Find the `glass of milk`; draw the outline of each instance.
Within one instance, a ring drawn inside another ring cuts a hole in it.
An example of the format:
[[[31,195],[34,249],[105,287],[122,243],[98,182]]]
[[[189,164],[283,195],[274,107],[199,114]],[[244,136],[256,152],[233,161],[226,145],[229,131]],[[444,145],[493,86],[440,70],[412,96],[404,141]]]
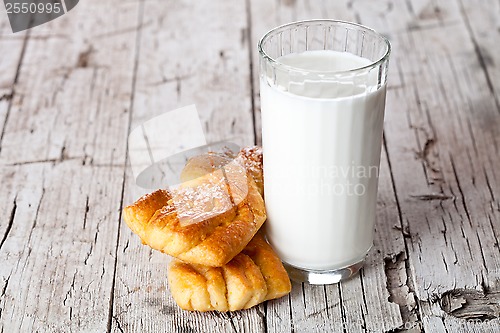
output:
[[[315,284],[331,284],[348,278],[359,271],[373,243],[373,239],[379,168],[383,129],[387,73],[390,45],[387,39],[369,28],[357,24],[333,20],[312,20],[291,23],[275,28],[263,36],[259,43],[260,63],[260,82],[265,198],[268,220],[266,224],[267,239],[279,255],[293,280]]]

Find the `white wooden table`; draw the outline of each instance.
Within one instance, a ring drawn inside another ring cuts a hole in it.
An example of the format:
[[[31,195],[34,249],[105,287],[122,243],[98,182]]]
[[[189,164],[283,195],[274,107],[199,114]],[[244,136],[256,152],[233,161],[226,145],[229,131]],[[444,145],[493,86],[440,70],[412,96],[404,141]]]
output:
[[[236,0],[230,1],[84,0],[66,16],[24,33],[12,34],[3,8],[0,14],[0,332],[377,332],[500,332],[500,53],[500,2],[495,0],[410,0],[392,1]],[[121,220],[122,205],[132,202],[126,135],[136,126],[160,113],[193,103],[198,106],[209,142],[228,138],[244,146],[260,142],[260,118],[257,41],[264,32],[281,23],[308,18],[335,18],[363,23],[389,36],[393,47],[391,62],[379,191],[375,246],[361,275],[339,285],[317,286],[294,284],[290,296],[265,303],[250,310],[232,313],[189,313],[178,309],[168,291],[165,255],[143,246]]]

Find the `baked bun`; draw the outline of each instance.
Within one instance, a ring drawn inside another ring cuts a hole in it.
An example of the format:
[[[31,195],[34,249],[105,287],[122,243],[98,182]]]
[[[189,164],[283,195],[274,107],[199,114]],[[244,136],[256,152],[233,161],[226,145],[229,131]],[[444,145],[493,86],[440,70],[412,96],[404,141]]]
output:
[[[208,153],[192,159],[188,162],[181,175],[182,185],[171,191],[159,190],[143,197],[133,204],[124,208],[124,219],[131,229],[141,237],[142,242],[153,248],[189,263],[210,266],[223,266],[236,256],[245,247],[262,225],[266,218],[263,199],[253,178],[247,171],[240,159],[233,159],[223,154]]]
[[[211,267],[187,263],[175,259],[170,263],[167,275],[170,289],[174,299],[182,309],[200,311],[232,311],[250,308],[264,301],[281,297],[289,293],[291,289],[291,284],[288,276],[280,260],[264,239],[258,232],[241,253],[237,255],[229,262],[221,267]]]

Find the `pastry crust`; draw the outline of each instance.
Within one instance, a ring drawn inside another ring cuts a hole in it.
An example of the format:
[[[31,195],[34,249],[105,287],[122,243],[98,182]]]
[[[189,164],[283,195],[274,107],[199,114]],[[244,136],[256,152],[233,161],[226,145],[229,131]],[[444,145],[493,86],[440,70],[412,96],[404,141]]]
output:
[[[266,300],[279,298],[287,294],[291,291],[291,283],[288,275],[281,261],[272,248],[266,241],[263,236],[262,232],[259,232],[245,248],[242,252],[251,258],[254,263],[258,266],[263,276],[267,286],[268,292],[267,290]]]
[[[123,211],[124,220],[125,220],[130,229],[142,239],[143,239],[145,233],[144,228],[145,224],[144,221],[149,221],[154,214],[160,209],[167,205],[168,201],[172,198],[171,194],[165,190],[157,190],[157,191],[144,195],[131,206],[126,207]]]
[[[211,267],[187,263],[175,259],[169,264],[168,277],[169,287],[174,299],[182,309],[200,311],[232,311],[250,308],[264,301],[281,297],[289,293],[291,289],[291,284],[287,274],[280,260],[259,232],[250,242],[243,251],[222,267]]]
[[[206,154],[190,160],[183,171],[182,177],[184,181],[181,186],[173,191],[159,190],[141,198],[135,203],[124,208],[124,219],[131,229],[141,238],[142,242],[155,249],[190,263],[211,266],[223,266],[236,256],[247,245],[266,219],[265,209],[263,199],[254,180],[240,160],[230,158],[226,155]]]

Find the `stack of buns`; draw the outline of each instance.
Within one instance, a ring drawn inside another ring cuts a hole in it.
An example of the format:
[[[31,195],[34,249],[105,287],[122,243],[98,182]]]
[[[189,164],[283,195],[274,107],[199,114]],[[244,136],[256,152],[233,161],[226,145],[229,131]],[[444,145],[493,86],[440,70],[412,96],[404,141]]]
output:
[[[259,147],[243,148],[236,157],[229,153],[208,153],[191,158],[182,171],[180,185],[174,189],[168,190],[161,189],[142,197],[133,204],[124,208],[124,219],[131,230],[139,236],[143,243],[175,258],[169,263],[168,276],[169,287],[175,301],[182,309],[201,311],[232,311],[249,308],[267,300],[277,298],[289,293],[291,288],[290,280],[280,260],[265,240],[260,229],[266,218],[263,196],[262,153]]]

